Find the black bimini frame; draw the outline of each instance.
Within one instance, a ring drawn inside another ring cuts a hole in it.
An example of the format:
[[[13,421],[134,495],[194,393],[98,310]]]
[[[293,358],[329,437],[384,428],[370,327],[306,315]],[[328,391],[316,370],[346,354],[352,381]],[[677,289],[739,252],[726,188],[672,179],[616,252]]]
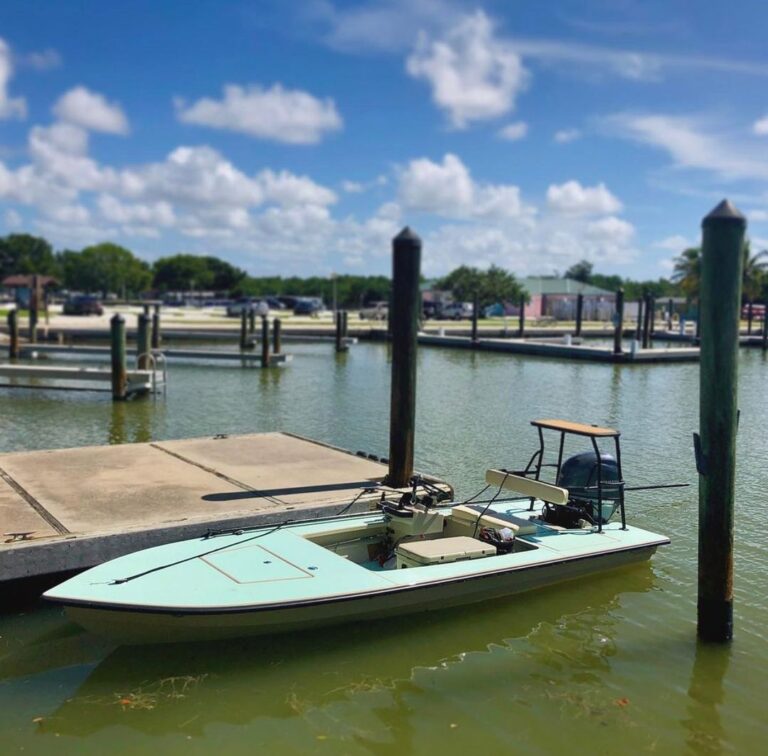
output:
[[[528,476],[533,472],[534,479],[539,480],[543,467],[556,467],[555,482],[559,479],[563,461],[564,445],[566,435],[575,435],[589,438],[596,456],[597,470],[597,508],[598,532],[602,532],[603,518],[602,506],[603,496],[603,485],[617,486],[619,493],[619,505],[621,516],[622,530],[626,530],[625,504],[624,497],[625,484],[622,473],[620,443],[620,432],[613,429],[554,419],[530,421],[532,425],[537,428],[539,439],[539,449],[535,451],[521,475]],[[601,438],[614,438],[618,480],[614,481],[603,481],[602,461],[597,441]],[[560,434],[557,463],[544,463],[544,429],[554,430]],[[533,507],[533,500],[531,500],[531,510]]]

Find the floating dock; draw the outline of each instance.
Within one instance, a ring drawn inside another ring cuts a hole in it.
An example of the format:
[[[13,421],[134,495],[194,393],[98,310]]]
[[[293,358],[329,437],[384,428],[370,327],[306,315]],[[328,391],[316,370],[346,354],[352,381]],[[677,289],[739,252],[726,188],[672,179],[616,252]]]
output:
[[[260,525],[373,509],[388,467],[381,461],[282,432],[43,451],[0,454],[0,546],[0,596],[26,597],[56,582],[58,577],[140,549],[203,535],[209,530]],[[451,492],[447,484],[427,478]]]
[[[515,339],[481,338],[474,341],[468,337],[434,335],[421,333],[418,337],[419,345],[501,352],[524,355],[618,364],[642,364],[699,361],[701,351],[696,347],[657,349],[639,349],[616,354],[611,347],[599,347],[580,344],[554,343],[550,341],[539,341],[532,339]]]
[[[160,353],[167,359],[187,361],[221,361],[254,363],[260,366],[262,359],[261,351],[257,349],[238,351],[229,351],[210,349],[190,349],[162,348],[156,351]],[[44,344],[37,343],[20,345],[20,356],[27,358],[34,358],[52,355],[60,356],[65,355],[74,355],[109,360],[111,353],[110,348],[99,346]],[[277,354],[269,353],[269,367],[286,364],[292,361],[292,355],[281,353]]]

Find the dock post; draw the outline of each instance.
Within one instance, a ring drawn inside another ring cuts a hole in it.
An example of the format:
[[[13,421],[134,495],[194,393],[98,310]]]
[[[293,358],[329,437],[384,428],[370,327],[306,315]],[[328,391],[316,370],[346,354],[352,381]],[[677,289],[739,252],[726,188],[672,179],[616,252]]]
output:
[[[478,340],[478,328],[479,306],[479,297],[477,292],[475,292],[473,298],[473,308],[471,328],[471,340],[474,346]]]
[[[335,314],[335,351],[338,353],[342,351],[342,334],[343,320],[342,313],[337,310]]]
[[[624,290],[620,287],[616,293],[615,302],[614,327],[614,342],[613,353],[617,355],[622,353],[623,328],[624,312]]]
[[[29,339],[30,343],[37,343],[37,327],[39,311],[39,280],[37,275],[33,275],[31,288],[29,310]]]
[[[655,296],[651,295],[650,298],[650,324],[649,333],[651,341],[655,334],[656,320],[656,300]]]
[[[583,305],[584,297],[582,292],[577,295],[576,310],[576,321],[574,335],[578,337],[581,335],[582,326],[583,310]]]
[[[701,322],[700,413],[700,433],[696,441],[699,478],[698,635],[702,640],[722,642],[731,640],[733,632],[733,528],[736,432],[738,420],[737,375],[744,237],[746,228],[746,218],[725,199],[703,219],[702,263],[699,317]]]
[[[639,298],[637,301],[637,322],[635,330],[635,340],[636,340],[642,343],[643,312],[643,299]]]
[[[160,305],[156,304],[154,307],[154,312],[152,318],[152,323],[151,346],[153,350],[159,350],[161,343],[161,334],[160,311]]]
[[[651,295],[647,292],[643,296],[644,311],[643,309],[642,334],[641,344],[643,349],[648,349],[650,346],[650,337],[652,310],[652,302]]]
[[[143,304],[143,313],[148,319],[150,316],[150,305],[148,304]]]
[[[255,336],[256,324],[256,315],[255,308],[251,307],[248,311],[248,329],[249,333]]]
[[[753,303],[751,299],[750,299],[747,306],[747,335],[750,336],[752,335],[753,325]]]
[[[19,338],[18,313],[16,309],[8,311],[7,319],[9,334],[9,359],[15,359],[19,357]]]
[[[261,329],[262,333],[261,339],[262,341],[262,348],[261,359],[262,367],[266,368],[270,366],[270,350],[269,327],[269,321],[266,315],[262,317]]]
[[[520,301],[519,323],[518,332],[518,338],[524,338],[525,320],[525,297],[523,296]]]
[[[392,339],[389,470],[386,479],[387,486],[403,487],[409,484],[413,471],[416,401],[416,376],[417,334],[421,300],[419,285],[422,241],[409,227],[405,227],[393,240],[393,277],[390,316]]]
[[[763,321],[761,334],[762,340],[762,351],[765,353],[768,348],[768,312],[764,311],[763,317]]]
[[[244,350],[248,348],[248,320],[247,322],[248,315],[244,307],[241,312],[240,337],[240,349]]]
[[[274,318],[273,323],[273,350],[276,355],[281,353],[281,320],[278,318]]]
[[[150,320],[146,313],[142,313],[138,315],[137,335],[137,369],[144,370],[150,369],[150,353],[151,349],[150,328]]]
[[[674,309],[674,303],[672,298],[669,298],[668,303],[667,330],[671,332],[672,328],[672,324]]]
[[[111,318],[110,324],[111,346],[111,375],[113,400],[125,400],[127,392],[127,372],[125,319],[118,313]]]

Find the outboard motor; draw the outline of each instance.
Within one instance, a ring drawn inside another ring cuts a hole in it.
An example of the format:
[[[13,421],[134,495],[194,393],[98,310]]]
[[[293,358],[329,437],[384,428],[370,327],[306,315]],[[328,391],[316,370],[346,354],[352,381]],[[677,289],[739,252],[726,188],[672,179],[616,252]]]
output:
[[[620,505],[622,481],[619,476],[618,464],[615,457],[606,453],[600,454],[601,470],[601,491],[598,490],[598,465],[595,451],[585,451],[569,458],[562,465],[556,485],[569,490],[569,502],[565,507],[559,506],[551,507],[543,514],[546,521],[569,528],[579,527],[580,519],[595,526],[601,519],[603,524],[609,521]],[[598,513],[598,502],[601,498],[602,511]]]

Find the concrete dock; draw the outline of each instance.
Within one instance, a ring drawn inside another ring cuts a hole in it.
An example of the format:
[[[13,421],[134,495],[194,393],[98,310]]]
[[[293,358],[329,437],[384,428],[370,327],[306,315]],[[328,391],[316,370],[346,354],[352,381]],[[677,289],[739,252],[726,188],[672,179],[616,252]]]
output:
[[[371,509],[380,498],[379,487],[388,469],[379,461],[284,432],[42,451],[0,454],[0,556],[0,596],[14,594],[56,582],[57,577],[143,548],[203,535],[210,529],[232,528],[333,515],[361,496],[349,512]]]

